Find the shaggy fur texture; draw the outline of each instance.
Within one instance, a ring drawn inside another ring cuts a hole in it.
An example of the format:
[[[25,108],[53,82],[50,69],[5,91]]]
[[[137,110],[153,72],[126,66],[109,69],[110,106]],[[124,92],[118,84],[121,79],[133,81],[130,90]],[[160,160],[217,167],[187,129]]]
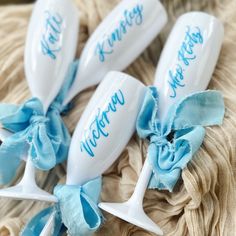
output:
[[[236,164],[236,12],[235,14],[236,4],[235,0],[167,0],[163,1],[169,15],[169,20],[168,24],[159,36],[149,47],[126,71],[148,85],[152,84],[155,70],[162,48],[173,24],[178,16],[187,11],[200,10],[214,14],[221,19],[225,27],[225,37],[222,51],[212,79],[209,88],[220,90],[224,95],[226,107],[226,115],[222,127],[207,128],[207,133],[204,143],[189,165],[182,173],[182,178],[173,192],[148,190],[145,195],[144,204],[145,210],[150,217],[161,226],[167,236],[182,236],[186,235],[197,236],[231,236],[236,235],[236,216],[235,212],[236,200],[235,188]],[[21,5],[0,7],[0,100],[3,102],[20,103],[27,99],[30,95],[25,78],[23,62],[24,43],[32,5]],[[144,161],[147,145],[134,135],[118,160],[103,176],[103,183],[102,200],[122,202],[128,199],[133,191]],[[28,201],[13,201],[6,199],[0,199],[0,236],[12,235],[18,235],[21,228],[26,221],[41,209],[45,207],[47,203]],[[78,58],[88,38],[103,18],[104,18],[120,0],[76,0],[77,5],[80,10],[80,31],[77,54]],[[152,234],[119,219],[109,214],[105,214],[106,222],[96,235],[109,236],[148,235]],[[48,173],[38,172],[37,177],[41,187],[48,191],[52,191],[53,187],[59,182],[64,182],[66,173],[65,163],[57,167]],[[76,106],[64,120],[72,132],[92,94],[95,88],[90,88],[78,96],[75,100]],[[22,175],[24,167],[23,165],[12,185],[18,182]]]

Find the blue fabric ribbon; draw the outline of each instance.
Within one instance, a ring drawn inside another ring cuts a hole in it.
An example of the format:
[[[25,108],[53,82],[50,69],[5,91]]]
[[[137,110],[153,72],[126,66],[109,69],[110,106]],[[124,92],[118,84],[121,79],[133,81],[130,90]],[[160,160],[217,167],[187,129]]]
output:
[[[54,194],[58,199],[58,204],[53,208],[48,208],[40,212],[34,217],[30,220],[21,233],[21,236],[39,236],[46,223],[53,211],[57,214],[56,215],[54,223],[53,236],[56,236],[63,232],[62,225],[63,223],[65,225],[68,231],[69,235],[74,236],[89,236],[98,229],[102,222],[103,218],[101,213],[97,205],[100,197],[102,179],[99,177],[93,180],[92,180],[81,186],[77,185],[57,185],[54,190]]]
[[[50,106],[45,117],[43,110],[43,105],[39,99],[35,98],[30,99],[20,106],[7,104],[0,104],[0,122],[4,128],[14,133],[5,140],[0,147],[0,184],[6,184],[10,182],[15,175],[16,171],[19,166],[22,156],[28,153],[35,167],[42,170],[48,170],[52,168],[57,164],[63,162],[67,157],[69,147],[71,138],[69,132],[62,119],[60,114],[69,109],[69,107],[63,107],[63,102],[69,89],[73,83],[78,66],[78,61],[72,63],[69,69],[63,85],[58,95]]]
[[[219,92],[215,91],[210,91],[198,92],[187,96],[172,106],[167,113],[167,117],[161,125],[158,115],[158,110],[159,102],[157,89],[154,87],[150,87],[146,94],[142,108],[137,119],[136,128],[140,138],[148,138],[150,142],[148,149],[148,159],[153,171],[153,173],[149,183],[149,188],[168,189],[166,190],[172,191],[181,174],[182,169],[186,167],[187,163],[191,160],[194,154],[200,147],[204,139],[205,133],[205,129],[203,126],[217,125],[222,124],[225,110],[223,98]]]
[[[31,220],[23,229],[20,235],[23,236],[39,236],[47,222],[51,214],[52,214],[55,212],[55,208],[54,207],[50,207],[41,211],[31,219]],[[52,232],[52,236],[58,236],[63,234],[65,230],[62,226],[60,215],[56,212],[54,219],[54,227]]]

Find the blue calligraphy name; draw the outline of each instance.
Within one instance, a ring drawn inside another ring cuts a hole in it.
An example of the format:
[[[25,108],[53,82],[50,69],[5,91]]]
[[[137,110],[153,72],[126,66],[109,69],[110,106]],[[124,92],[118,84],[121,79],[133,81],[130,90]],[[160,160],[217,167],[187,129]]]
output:
[[[60,42],[60,36],[62,32],[62,26],[63,20],[61,16],[57,13],[54,13],[54,14],[48,11],[45,11],[46,17],[45,25],[45,29],[41,39],[41,47],[43,55],[47,55],[48,56],[52,59],[55,60],[57,56],[57,53],[61,51],[61,46],[59,40]]]
[[[194,52],[194,50],[195,46],[199,44],[203,44],[203,36],[199,27],[195,27],[192,30],[190,26],[187,26],[186,34],[184,39],[178,52],[178,59],[179,63],[176,64],[176,67],[174,71],[170,70],[169,71],[169,78],[168,82],[170,87],[172,91],[172,93],[170,96],[171,98],[175,98],[177,94],[177,91],[178,87],[183,87],[185,86],[184,79],[184,72],[188,67],[191,63],[191,61],[195,60],[197,56]]]
[[[124,106],[125,102],[125,99],[123,94],[121,90],[118,90],[111,98],[110,102],[105,110],[101,111],[101,109],[98,109],[98,112],[94,119],[91,123],[88,130],[87,129],[84,135],[83,141],[80,142],[80,146],[81,152],[86,151],[87,153],[90,157],[94,157],[94,149],[97,147],[99,139],[102,137],[106,137],[105,138],[109,136],[109,134],[106,130],[107,127],[110,123],[111,114],[117,112],[120,106]]]
[[[110,35],[106,36],[104,40],[98,43],[97,44],[95,50],[95,55],[97,55],[98,56],[100,61],[103,62],[106,60],[106,55],[108,55],[113,54],[116,43],[120,42],[127,33],[129,29],[133,27],[135,25],[141,25],[143,21],[143,5],[136,5],[131,11],[125,10],[123,14],[123,18],[119,21],[119,25],[114,29]]]

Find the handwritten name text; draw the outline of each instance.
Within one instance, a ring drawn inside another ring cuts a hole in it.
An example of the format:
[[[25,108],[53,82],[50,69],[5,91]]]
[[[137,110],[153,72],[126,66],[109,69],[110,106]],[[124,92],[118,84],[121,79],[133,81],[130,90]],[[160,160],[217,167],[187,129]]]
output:
[[[114,52],[114,48],[117,43],[121,41],[122,41],[123,37],[128,33],[129,29],[136,25],[141,25],[143,21],[143,5],[141,5],[137,4],[131,11],[125,10],[123,14],[123,18],[120,20],[118,25],[109,35],[105,35],[104,39],[98,43],[97,43],[95,51],[95,55],[98,56],[99,60],[103,63],[106,59],[106,56],[111,54]]]
[[[111,98],[109,103],[108,104],[107,108],[102,111],[99,108],[97,114],[91,123],[89,129],[85,132],[83,140],[80,143],[81,152],[85,151],[90,157],[94,157],[94,149],[97,147],[99,139],[102,137],[106,137],[105,138],[109,136],[109,134],[106,130],[106,129],[109,125],[111,121],[111,114],[117,112],[122,105],[123,107],[125,103],[125,99],[123,94],[121,90],[118,90]]]
[[[184,76],[184,72],[190,65],[192,61],[196,59],[197,55],[194,52],[195,46],[198,45],[203,44],[203,36],[199,27],[192,28],[189,26],[187,26],[186,32],[184,40],[181,45],[180,49],[178,51],[178,59],[179,63],[177,63],[174,72],[173,70],[169,70],[169,78],[168,82],[172,92],[170,96],[171,98],[175,98],[177,94],[177,91],[178,87],[184,87],[185,85],[184,81],[185,77]]]
[[[42,52],[43,54],[48,56],[52,59],[55,60],[57,57],[57,53],[60,52],[61,48],[60,41],[60,36],[62,32],[62,26],[63,20],[61,16],[57,13],[52,13],[48,11],[45,11],[46,18],[45,23],[45,29],[41,39],[41,46]]]

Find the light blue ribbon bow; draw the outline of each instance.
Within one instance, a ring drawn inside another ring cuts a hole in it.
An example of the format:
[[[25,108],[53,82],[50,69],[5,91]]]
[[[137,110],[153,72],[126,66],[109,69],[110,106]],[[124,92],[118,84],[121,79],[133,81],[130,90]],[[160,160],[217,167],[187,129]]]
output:
[[[73,83],[76,73],[78,65],[78,60],[77,62],[72,63],[69,69],[63,85],[58,95],[50,106],[46,115],[44,115],[43,106],[40,100],[36,98],[31,98],[22,105],[21,106],[6,104],[0,104],[0,122],[4,128],[14,133],[14,134],[5,140],[0,147],[0,184],[6,184],[10,182],[15,175],[16,171],[19,166],[22,156],[26,154],[28,149],[28,153],[35,167],[42,170],[48,170],[52,168],[57,164],[63,162],[67,157],[69,147],[71,138],[69,132],[60,115],[64,111],[69,107],[63,107],[62,105],[69,89]]]
[[[51,214],[56,211],[56,215],[54,223],[53,236],[58,236],[64,230],[60,230],[63,223],[66,227],[70,236],[89,236],[99,228],[102,222],[103,218],[101,213],[97,205],[99,200],[101,189],[101,176],[95,179],[88,182],[82,186],[74,185],[59,185],[54,188],[54,193],[58,199],[58,204],[53,208],[48,208],[38,213],[25,227],[21,233],[21,236],[38,236],[46,224]]]
[[[150,87],[146,94],[145,99],[137,120],[136,127],[138,134],[142,139],[147,138],[150,140],[150,144],[148,148],[148,158],[153,170],[153,174],[149,183],[149,188],[167,189],[172,191],[181,174],[182,169],[186,167],[187,163],[191,160],[194,154],[200,147],[204,139],[205,133],[205,129],[203,126],[217,125],[222,124],[225,110],[223,98],[219,92],[215,91],[210,91],[198,92],[187,96],[172,106],[167,113],[167,117],[161,126],[158,113],[159,100],[158,99],[158,93],[155,87]]]

